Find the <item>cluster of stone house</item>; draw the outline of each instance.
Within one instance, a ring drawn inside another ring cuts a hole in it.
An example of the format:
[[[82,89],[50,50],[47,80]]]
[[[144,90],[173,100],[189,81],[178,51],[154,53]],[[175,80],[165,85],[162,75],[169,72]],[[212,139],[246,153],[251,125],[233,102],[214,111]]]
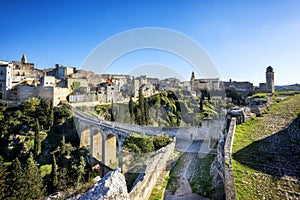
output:
[[[92,101],[102,103],[121,102],[128,101],[130,97],[137,97],[141,87],[144,96],[150,96],[159,91],[188,91],[195,96],[200,95],[200,90],[204,89],[211,90],[223,90],[229,87],[246,96],[254,91],[265,92],[274,92],[274,74],[272,66],[267,68],[266,77],[266,83],[261,83],[259,88],[254,88],[252,83],[248,82],[237,82],[235,81],[223,82],[216,78],[196,79],[193,71],[191,80],[182,82],[175,78],[170,78],[162,80],[155,78],[151,78],[144,76],[136,77],[128,75],[104,74],[96,74],[92,72],[81,70],[77,70],[73,67],[68,67],[56,64],[54,68],[44,69],[35,68],[35,64],[27,62],[27,58],[24,54],[20,61],[15,61],[9,62],[0,60],[0,100],[5,101],[22,102],[31,97],[46,98],[52,101],[55,106],[62,101],[68,101],[72,103],[81,102],[90,102]]]

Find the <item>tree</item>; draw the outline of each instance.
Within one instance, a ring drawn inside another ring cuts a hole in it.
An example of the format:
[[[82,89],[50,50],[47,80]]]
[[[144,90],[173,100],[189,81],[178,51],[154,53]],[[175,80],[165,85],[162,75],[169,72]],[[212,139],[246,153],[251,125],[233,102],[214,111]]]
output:
[[[129,108],[129,112],[131,119],[131,123],[134,123],[135,118],[134,111],[134,103],[132,99],[132,97],[130,97],[129,104],[128,103]]]
[[[4,161],[2,157],[0,155],[0,200],[2,200],[3,198],[3,200],[7,198],[7,191],[8,187],[7,176],[8,174],[6,164],[5,166]]]
[[[58,175],[57,171],[58,167],[56,163],[56,160],[54,152],[52,155],[53,162],[52,163],[52,170],[50,175],[51,179],[51,183],[53,191],[55,191],[57,189],[58,183]]]
[[[40,105],[40,99],[34,97],[34,98],[29,99],[25,101],[22,107],[24,116],[23,114],[22,120],[29,126],[32,127],[36,126],[35,125],[35,119],[38,118],[37,111]]]
[[[148,136],[144,134],[138,134],[134,133],[127,137],[127,138],[124,143],[124,147],[128,149],[129,151],[137,153],[144,153],[153,152],[154,150],[153,138]]]
[[[155,119],[157,123],[159,120],[158,116],[159,118],[159,111],[161,104],[161,98],[159,94],[157,96],[156,94],[155,101]],[[159,122],[158,125],[159,127]]]
[[[78,89],[80,86],[80,82],[73,82],[71,85],[71,89],[74,90]]]
[[[58,190],[62,191],[67,189],[68,187],[68,176],[67,174],[68,170],[66,168],[62,167],[61,167],[58,172],[58,179],[59,181],[57,186]]]
[[[149,105],[149,101],[148,103],[147,98],[144,102],[144,110],[145,114],[144,112],[145,117],[144,115],[145,121],[145,125],[148,125],[149,123],[149,108],[150,110]]]
[[[53,101],[51,100],[49,104],[49,109],[50,113],[49,118],[49,125],[50,127],[53,126],[54,122],[54,114],[53,105]]]
[[[83,156],[80,156],[80,163],[79,161],[78,165],[74,163],[72,166],[72,167],[75,172],[77,181],[76,180],[76,184],[78,187],[85,173],[85,168],[86,164],[85,160]]]
[[[59,124],[63,123],[72,116],[72,111],[70,111],[70,110],[67,106],[63,105],[62,106],[56,107],[54,109],[54,123],[55,125],[59,125]]]
[[[40,132],[40,128],[39,121],[40,120],[36,119],[35,135],[34,147],[35,153],[36,156],[40,154],[41,152],[41,143]]]
[[[30,154],[30,156],[27,161],[27,165],[25,169],[25,175],[27,183],[28,186],[27,191],[26,199],[39,199],[43,197],[44,195],[43,183],[43,179],[40,173],[39,169],[34,160],[32,154]]]
[[[17,157],[15,160],[13,160],[11,167],[12,169],[11,173],[9,175],[9,184],[10,188],[9,195],[11,198],[12,199],[27,199],[28,182],[26,181],[26,177],[22,168],[21,163]]]
[[[203,100],[204,98],[202,94],[201,97],[199,104],[199,109],[201,113],[203,110]]]
[[[176,113],[176,125],[179,126],[180,126],[181,122],[181,113],[182,112],[178,111]]]
[[[61,143],[61,153],[62,155],[66,153],[66,149],[65,136],[63,135]]]
[[[208,90],[207,93],[208,100],[210,103],[211,97],[210,92]]]
[[[153,138],[153,142],[155,149],[156,150],[157,150],[167,145],[172,142],[172,138],[169,135],[165,134],[156,134],[156,136],[155,134]]]
[[[113,110],[113,108],[114,110],[113,105],[114,107],[113,98],[111,102],[111,107],[110,111],[111,121],[115,121],[114,116]]]
[[[140,87],[139,90],[139,105],[140,115],[141,113],[140,118],[140,125],[144,125],[145,123],[145,112],[144,97],[142,91],[142,87]]]
[[[79,165],[77,169],[78,169],[78,173],[77,184],[79,184],[83,177],[85,173],[85,168],[86,164],[85,160],[83,156],[80,156],[80,161]]]

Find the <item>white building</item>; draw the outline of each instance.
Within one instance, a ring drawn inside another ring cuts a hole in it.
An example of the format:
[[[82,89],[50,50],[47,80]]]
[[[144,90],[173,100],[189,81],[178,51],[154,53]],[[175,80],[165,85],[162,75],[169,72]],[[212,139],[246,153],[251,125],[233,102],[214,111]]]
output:
[[[9,91],[12,87],[12,68],[13,68],[12,64],[5,61],[0,61],[0,99],[4,99],[7,100]]]

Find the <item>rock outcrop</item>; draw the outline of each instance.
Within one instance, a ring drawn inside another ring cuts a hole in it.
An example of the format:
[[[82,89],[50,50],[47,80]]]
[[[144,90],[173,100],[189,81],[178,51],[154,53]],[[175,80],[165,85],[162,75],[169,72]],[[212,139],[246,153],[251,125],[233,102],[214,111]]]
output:
[[[87,200],[85,199],[94,200],[106,200],[110,199],[119,200],[129,200],[129,194],[128,194],[126,185],[125,178],[119,169],[115,169],[115,170],[110,172],[94,184],[94,186],[85,193],[81,195],[78,199],[81,200]]]

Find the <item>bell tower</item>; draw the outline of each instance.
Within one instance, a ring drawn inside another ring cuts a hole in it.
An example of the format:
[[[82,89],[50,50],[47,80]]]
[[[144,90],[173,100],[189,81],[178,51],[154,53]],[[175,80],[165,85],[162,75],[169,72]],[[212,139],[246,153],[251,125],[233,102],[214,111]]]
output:
[[[22,64],[23,64],[27,63],[27,59],[25,54],[23,54],[21,60]]]
[[[268,68],[267,66],[266,73],[266,92],[273,93],[274,93],[275,89],[274,91],[274,72],[272,67],[270,65]]]

